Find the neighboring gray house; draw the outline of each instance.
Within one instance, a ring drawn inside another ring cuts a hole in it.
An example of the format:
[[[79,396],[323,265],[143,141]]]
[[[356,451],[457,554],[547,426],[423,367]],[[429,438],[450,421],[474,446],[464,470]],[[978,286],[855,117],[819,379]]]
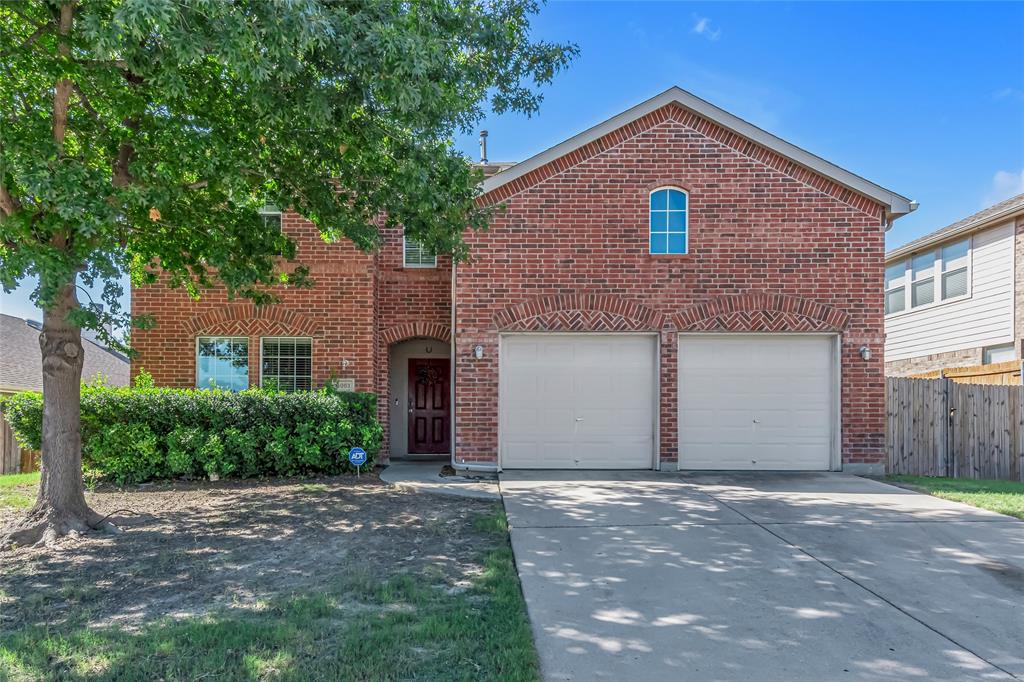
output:
[[[27,390],[42,391],[42,364],[39,343],[40,323],[7,315],[0,314],[0,394],[8,394]],[[83,369],[83,381],[93,381],[100,374],[110,386],[124,386],[129,384],[129,363],[127,357],[104,346],[90,334],[83,333],[84,364]],[[21,467],[19,449],[8,426],[0,417],[0,474],[17,472]]]
[[[940,369],[1020,360],[1024,335],[1024,194],[1020,194],[886,253],[885,297],[885,368],[888,375],[897,376],[921,373]]]

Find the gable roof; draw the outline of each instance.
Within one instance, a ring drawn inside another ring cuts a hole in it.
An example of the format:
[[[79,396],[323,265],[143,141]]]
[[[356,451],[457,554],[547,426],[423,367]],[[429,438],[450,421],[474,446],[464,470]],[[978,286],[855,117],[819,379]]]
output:
[[[1000,221],[1008,219],[1018,214],[1024,214],[1024,193],[1018,195],[993,205],[952,224],[918,238],[901,246],[895,248],[886,254],[886,262],[908,255],[930,246],[937,245],[944,241],[982,229]]]
[[[42,391],[42,364],[39,343],[40,323],[0,313],[0,392],[10,392],[26,390]],[[126,357],[107,348],[83,335],[82,342],[84,353],[82,380],[91,381],[99,374],[103,374],[110,385],[123,386],[128,384],[129,364]]]
[[[891,220],[917,209],[916,203],[892,191],[888,190],[787,142],[713,105],[674,85],[664,92],[542,152],[484,180],[482,190],[486,194],[525,175],[661,108],[674,103],[699,115],[746,139],[769,149],[797,164],[883,205]]]

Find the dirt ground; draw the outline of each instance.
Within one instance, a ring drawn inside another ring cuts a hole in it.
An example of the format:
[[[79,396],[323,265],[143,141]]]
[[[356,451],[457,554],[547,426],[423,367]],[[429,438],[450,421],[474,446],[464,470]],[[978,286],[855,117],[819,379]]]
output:
[[[92,508],[111,517],[126,532],[116,536],[97,534],[66,540],[56,548],[22,548],[0,554],[0,632],[43,623],[56,627],[73,612],[79,621],[84,610],[91,625],[114,625],[131,630],[160,618],[198,616],[224,606],[246,605],[256,608],[265,601],[326,586],[342,576],[384,577],[397,572],[428,573],[455,592],[480,572],[480,545],[489,542],[476,520],[497,511],[496,503],[405,491],[387,485],[372,475],[354,476],[316,479],[152,484],[122,489],[104,487],[86,494]],[[25,510],[0,508],[0,533]]]

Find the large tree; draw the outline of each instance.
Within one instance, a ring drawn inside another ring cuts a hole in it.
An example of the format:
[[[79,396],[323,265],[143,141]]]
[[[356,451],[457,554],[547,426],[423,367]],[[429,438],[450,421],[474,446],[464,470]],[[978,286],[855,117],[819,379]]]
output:
[[[488,211],[475,205],[479,178],[467,160],[453,149],[452,137],[480,120],[485,110],[533,113],[541,100],[536,87],[547,82],[575,55],[575,47],[531,40],[529,20],[538,8],[531,0],[6,0],[0,8],[0,282],[8,292],[29,274],[39,278],[31,297],[45,311],[41,339],[44,403],[41,483],[37,502],[8,542],[23,543],[100,527],[102,519],[88,507],[83,495],[79,410],[82,359],[81,329],[131,323],[130,312],[118,309],[119,280],[126,272],[139,284],[159,280],[197,295],[208,286],[226,286],[231,294],[271,303],[275,284],[310,285],[289,238],[263,222],[258,211],[266,204],[291,207],[316,224],[326,240],[348,239],[367,251],[379,244],[379,227],[399,225],[437,251],[464,256],[463,230],[486,226]],[[103,306],[78,301],[79,285],[103,283]]]

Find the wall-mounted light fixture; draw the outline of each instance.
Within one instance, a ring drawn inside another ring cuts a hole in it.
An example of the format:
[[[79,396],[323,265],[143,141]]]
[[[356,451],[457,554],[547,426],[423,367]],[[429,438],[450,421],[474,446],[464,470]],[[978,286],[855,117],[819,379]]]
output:
[[[479,360],[483,358],[484,353],[484,349],[482,345],[476,345],[473,351],[474,357]]]
[[[871,359],[871,352],[870,348],[866,346],[862,346],[859,350],[859,354],[863,360],[867,361]]]

